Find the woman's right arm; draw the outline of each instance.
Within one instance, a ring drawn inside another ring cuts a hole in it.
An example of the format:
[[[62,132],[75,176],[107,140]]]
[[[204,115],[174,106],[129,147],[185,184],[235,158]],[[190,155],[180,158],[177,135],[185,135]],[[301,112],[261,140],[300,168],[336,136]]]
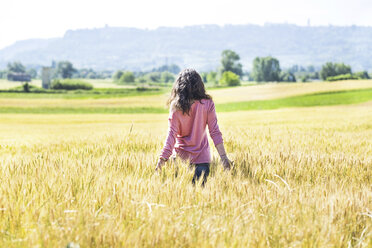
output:
[[[172,154],[173,150],[176,140],[176,136],[178,132],[179,128],[179,125],[177,117],[175,113],[177,112],[173,111],[172,111],[169,116],[168,121],[168,132],[166,140],[164,146],[160,155],[156,169],[161,169],[162,165],[167,161]]]

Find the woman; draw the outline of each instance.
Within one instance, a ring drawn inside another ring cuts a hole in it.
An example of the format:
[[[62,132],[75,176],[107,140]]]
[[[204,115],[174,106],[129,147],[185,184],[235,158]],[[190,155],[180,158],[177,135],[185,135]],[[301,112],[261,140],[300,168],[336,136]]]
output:
[[[204,185],[210,170],[209,168],[211,160],[210,151],[206,129],[207,124],[209,132],[223,163],[224,169],[230,169],[231,163],[226,154],[221,133],[218,126],[214,103],[210,95],[206,94],[203,81],[199,74],[193,69],[184,69],[179,75],[174,84],[168,103],[170,107],[168,135],[166,139],[164,147],[160,155],[156,168],[159,171],[172,154],[177,156],[184,160],[190,161],[191,165],[195,165],[195,173],[193,179],[193,185],[204,172],[202,185]]]

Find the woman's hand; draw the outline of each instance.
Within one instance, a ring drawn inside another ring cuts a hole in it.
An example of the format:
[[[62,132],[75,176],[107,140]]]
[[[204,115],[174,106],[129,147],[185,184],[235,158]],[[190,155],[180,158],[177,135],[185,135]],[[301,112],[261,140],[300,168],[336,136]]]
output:
[[[229,160],[226,154],[225,147],[224,149],[224,145],[225,144],[221,143],[217,145],[216,146],[217,150],[221,158],[223,164],[224,170],[230,170],[232,165],[233,165],[233,162]]]
[[[162,166],[165,164],[166,160],[165,160],[161,158],[159,158],[159,159],[156,166],[155,170],[157,171],[161,171]]]
[[[233,162],[228,159],[227,155],[222,155],[221,158],[224,170],[230,170],[232,165],[233,165]]]

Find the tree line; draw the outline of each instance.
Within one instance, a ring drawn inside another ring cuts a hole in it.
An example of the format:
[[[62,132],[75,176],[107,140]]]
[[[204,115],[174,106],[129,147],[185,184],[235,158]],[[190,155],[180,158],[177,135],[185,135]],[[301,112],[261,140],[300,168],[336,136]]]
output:
[[[241,80],[248,81],[254,81],[258,83],[267,82],[295,82],[300,81],[305,82],[317,80],[329,81],[355,79],[369,79],[370,77],[366,71],[358,72],[352,72],[351,66],[343,63],[336,63],[328,62],[318,68],[312,65],[307,66],[306,68],[298,65],[294,65],[288,69],[282,70],[278,59],[271,56],[254,58],[253,62],[252,71],[243,72],[243,66],[240,62],[240,56],[235,51],[229,50],[225,50],[221,52],[220,66],[215,70],[201,73],[204,82],[220,86],[237,86],[241,84]],[[109,70],[97,72],[92,69],[76,69],[70,61],[60,61],[58,62],[52,61],[53,74],[52,78],[80,78],[99,79],[112,78],[115,82],[124,84],[129,83],[172,83],[181,69],[178,65],[173,64],[160,66],[149,71],[140,71],[118,70],[114,72]],[[12,63],[8,63],[7,70],[0,71],[0,78],[6,77],[12,81],[12,75],[19,74],[29,74],[31,78],[35,78],[39,76],[35,69],[28,69],[18,61]]]
[[[253,81],[260,83],[263,82],[297,82],[298,80],[296,76],[300,77],[300,81],[305,82],[316,80],[333,81],[337,80],[360,79],[369,79],[370,77],[367,71],[357,72],[352,72],[351,66],[343,63],[337,63],[327,62],[318,69],[314,66],[310,65],[305,68],[301,66],[295,65],[288,69],[284,70],[281,69],[279,60],[276,58],[271,56],[254,58],[253,62],[252,71],[250,72],[243,73],[239,55],[233,51],[229,50],[222,51],[220,73],[216,72],[210,72],[206,77],[206,81],[217,82],[218,74],[222,79],[224,72],[229,71],[240,77],[246,76],[246,80]]]
[[[52,71],[52,78],[61,78],[65,79],[70,78],[77,78],[98,79],[102,79],[111,78],[113,71],[109,70],[100,71],[96,71],[92,69],[76,69],[71,62],[67,61],[58,61],[60,62],[53,61],[51,65]],[[26,75],[30,77],[30,79],[34,79],[41,78],[41,71],[39,71],[34,68],[26,68],[20,61],[15,61],[15,62],[7,64],[7,68],[4,70],[0,70],[0,78],[7,79],[11,81],[18,81],[13,79],[15,75]]]
[[[240,57],[235,51],[229,50],[224,50],[221,54],[220,66],[216,71],[201,72],[203,81],[217,85],[224,86],[238,86],[243,78],[248,81],[254,81],[259,83],[266,82],[296,82],[298,81],[307,82],[315,80],[321,80],[328,81],[354,79],[369,79],[370,77],[366,71],[352,73],[351,66],[343,63],[336,63],[328,62],[318,68],[312,65],[305,67],[295,65],[288,69],[282,70],[278,59],[272,56],[262,57],[256,57],[253,61],[253,67],[251,72],[244,72],[242,64],[240,62]],[[114,74],[114,79],[123,83],[130,82],[174,82],[174,77],[169,72],[165,66],[162,73],[156,73],[156,69],[149,73],[139,73],[137,78],[134,72],[123,72],[119,71]],[[177,70],[172,72],[176,73],[181,69],[177,66]]]

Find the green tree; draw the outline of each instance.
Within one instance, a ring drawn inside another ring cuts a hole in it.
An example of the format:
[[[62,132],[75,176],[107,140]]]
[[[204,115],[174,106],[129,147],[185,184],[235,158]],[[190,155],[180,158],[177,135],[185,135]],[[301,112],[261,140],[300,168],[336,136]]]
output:
[[[174,74],[178,74],[181,70],[179,66],[175,64],[170,64],[172,65],[164,65],[157,68],[155,68],[151,71],[154,72],[166,72],[166,71],[170,72]]]
[[[159,72],[153,72],[146,74],[146,76],[148,80],[148,81],[153,82],[160,82],[161,80],[161,73]]]
[[[307,65],[307,71],[310,72],[315,72],[315,67],[313,65],[309,65],[308,67]]]
[[[238,75],[230,71],[225,71],[222,75],[220,80],[220,84],[224,86],[236,86],[240,85],[240,79]]]
[[[210,71],[207,76],[207,82],[213,83],[217,83],[217,72],[213,71]]]
[[[336,67],[335,65],[337,75],[349,74],[349,73],[351,74],[352,72],[351,67],[350,65],[346,65],[343,63],[338,63],[337,65],[336,63]]]
[[[146,83],[147,81],[146,77],[142,76],[138,76],[140,77],[137,77],[137,82],[142,83]]]
[[[85,75],[85,78],[92,79],[96,79],[97,77],[96,73],[91,71],[89,72]]]
[[[231,50],[224,50],[221,55],[221,64],[220,71],[222,75],[225,71],[230,71],[240,76],[243,76],[242,65],[243,64],[239,63],[240,59],[240,56],[235,52]]]
[[[123,75],[123,71],[120,70],[116,71],[113,75],[113,80],[115,81],[119,81],[122,75]]]
[[[200,75],[204,83],[208,82],[207,81],[207,77],[208,73],[206,72],[201,72]]]
[[[294,74],[288,71],[281,74],[281,80],[279,81],[288,82],[296,82],[296,78]]]
[[[165,82],[166,83],[175,81],[175,78],[173,74],[167,71],[165,71],[161,73],[161,82]]]
[[[59,61],[57,67],[57,72],[61,77],[65,79],[66,78],[72,78],[72,75],[78,71],[74,68],[72,63],[68,61]]]
[[[319,79],[319,73],[317,70],[313,75],[313,79]]]
[[[301,77],[301,82],[308,82],[310,78],[308,74],[304,75]]]
[[[280,81],[280,74],[281,72],[280,65],[279,61],[275,58],[274,58],[270,56],[266,57],[256,57],[253,62],[253,66],[252,75],[255,81],[258,82],[265,82]]]
[[[22,63],[18,62],[14,62],[12,63],[8,63],[7,66],[8,72],[19,73],[24,73],[26,72],[26,68],[25,67]]]
[[[133,73],[134,72],[129,71],[125,71],[121,76],[119,81],[123,83],[131,83],[135,82],[135,77]]]
[[[295,73],[299,71],[299,66],[297,65],[293,65],[289,70],[291,71],[289,72]]]
[[[326,80],[328,77],[332,77],[345,74],[350,74],[352,73],[351,68],[349,65],[345,65],[344,63],[337,63],[327,62],[327,63],[323,65],[321,71],[320,70],[320,75],[323,80]]]

